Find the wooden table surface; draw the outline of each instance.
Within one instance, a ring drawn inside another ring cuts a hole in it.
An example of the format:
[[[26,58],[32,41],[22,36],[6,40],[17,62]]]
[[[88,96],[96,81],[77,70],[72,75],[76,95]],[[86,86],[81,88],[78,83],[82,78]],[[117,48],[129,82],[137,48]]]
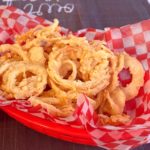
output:
[[[105,27],[114,26],[120,26],[137,22],[146,19],[150,18],[150,5],[147,0],[42,0],[44,1],[38,0],[16,0],[12,2],[5,2],[8,0],[1,0],[0,4],[7,5],[13,5],[26,11],[32,13],[36,15],[41,15],[41,16],[50,20],[53,20],[53,18],[58,18],[61,25],[70,29],[74,31],[84,28],[91,27],[101,29]],[[99,148],[82,145],[76,144],[71,143],[55,139],[34,131],[24,126],[8,116],[4,112],[0,111],[0,150],[57,150],[61,149],[68,150],[104,150],[101,148]],[[139,147],[133,150],[150,150],[150,143]],[[52,10],[48,12],[48,8]],[[44,3],[42,7],[41,2]],[[31,6],[33,8],[31,11]]]

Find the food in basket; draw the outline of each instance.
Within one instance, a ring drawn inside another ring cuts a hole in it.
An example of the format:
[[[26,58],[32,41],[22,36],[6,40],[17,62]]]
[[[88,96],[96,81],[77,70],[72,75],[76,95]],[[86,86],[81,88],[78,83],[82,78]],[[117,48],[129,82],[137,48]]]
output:
[[[57,117],[66,117],[73,114],[76,107],[77,98],[80,93],[85,94],[88,98],[95,111],[99,114],[101,123],[106,124],[111,124],[116,125],[130,121],[130,117],[122,112],[124,111],[125,103],[136,96],[140,88],[144,82],[144,71],[142,66],[138,60],[124,52],[119,53],[115,53],[108,49],[104,41],[95,40],[89,41],[84,37],[78,37],[70,33],[67,35],[61,35],[59,26],[58,25],[58,20],[54,20],[54,23],[50,26],[42,26],[40,25],[32,29],[25,33],[16,36],[15,44],[4,44],[0,46],[0,71],[1,83],[0,88],[4,96],[8,99],[26,99],[30,101],[33,106],[40,105],[44,108],[51,114]],[[124,87],[118,77],[119,73],[124,69],[128,69],[132,77],[131,82]]]

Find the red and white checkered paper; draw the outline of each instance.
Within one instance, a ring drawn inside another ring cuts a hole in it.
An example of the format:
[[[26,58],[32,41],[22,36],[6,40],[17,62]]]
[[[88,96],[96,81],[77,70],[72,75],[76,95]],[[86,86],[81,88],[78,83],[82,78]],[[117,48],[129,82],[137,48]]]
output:
[[[132,122],[128,125],[120,126],[113,126],[109,125],[105,126],[97,126],[97,116],[95,113],[86,96],[82,94],[78,97],[77,102],[77,107],[74,115],[64,119],[58,118],[54,118],[48,114],[46,110],[42,109],[40,106],[34,107],[27,101],[5,101],[1,99],[0,104],[1,107],[6,107],[4,106],[9,105],[27,113],[37,116],[44,119],[48,119],[57,123],[64,124],[68,124],[74,128],[83,126],[91,136],[96,146],[102,147],[107,149],[116,150],[127,150],[142,144],[150,142],[150,69],[149,71],[150,65],[150,20],[145,20],[136,24],[128,25],[118,28],[105,28],[104,30],[90,29],[86,29],[80,30],[75,33],[78,36],[85,36],[89,40],[97,39],[98,40],[106,40],[108,47],[114,51],[125,51],[131,55],[136,57],[142,64],[145,70],[145,82],[144,86],[140,90],[138,96],[134,99],[127,102],[125,108],[125,112],[133,118]],[[5,43],[13,43],[15,35],[22,33],[34,27],[39,24],[48,25],[52,23],[37,16],[27,14],[19,9],[12,7],[0,6],[0,44]],[[62,32],[67,35],[68,30],[62,27]],[[124,76],[124,80],[128,80],[128,77]]]

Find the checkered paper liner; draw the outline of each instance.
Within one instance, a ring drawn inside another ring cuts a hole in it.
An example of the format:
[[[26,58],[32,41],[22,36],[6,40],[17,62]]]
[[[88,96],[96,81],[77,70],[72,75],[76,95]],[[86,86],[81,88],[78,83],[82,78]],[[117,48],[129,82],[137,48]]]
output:
[[[121,126],[113,126],[109,125],[105,126],[97,126],[97,114],[95,114],[93,109],[88,100],[88,97],[82,94],[78,97],[77,102],[77,107],[74,115],[66,118],[55,118],[49,115],[46,110],[41,108],[40,106],[32,107],[28,101],[22,101],[16,100],[10,101],[4,100],[1,97],[0,104],[1,107],[10,106],[14,107],[17,109],[41,118],[46,119],[61,124],[69,125],[75,128],[84,127],[91,136],[92,140],[95,142],[95,146],[103,147],[104,148],[114,150],[127,150],[142,144],[150,142],[150,79],[150,20],[145,20],[136,24],[128,25],[118,28],[105,28],[104,30],[92,29],[91,28],[80,30],[75,33],[76,35],[81,37],[85,36],[89,40],[105,40],[109,48],[113,50],[118,52],[125,51],[131,55],[136,57],[142,64],[145,71],[145,81],[144,85],[140,90],[138,96],[134,99],[127,102],[125,108],[125,112],[133,118],[132,122],[130,124]],[[14,43],[14,35],[22,33],[34,27],[39,24],[47,25],[51,25],[51,22],[36,16],[25,13],[21,10],[13,7],[0,6],[0,44],[7,43]],[[66,34],[70,31],[64,28],[60,28],[62,33]],[[124,76],[124,81],[128,80],[128,76]]]

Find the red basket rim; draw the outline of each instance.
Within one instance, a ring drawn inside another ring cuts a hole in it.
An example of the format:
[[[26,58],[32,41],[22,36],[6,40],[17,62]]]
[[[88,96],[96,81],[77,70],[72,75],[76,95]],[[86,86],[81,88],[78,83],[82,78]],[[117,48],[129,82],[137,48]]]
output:
[[[17,109],[10,106],[2,106],[4,107],[0,107],[3,111],[7,113],[8,115],[21,123],[26,126],[41,133],[45,134],[52,137],[63,140],[80,144],[84,144],[93,146],[97,146],[96,145],[84,128],[80,129],[81,128],[76,128],[70,127],[72,126],[58,124],[54,122],[52,122],[48,120],[37,117],[22,111],[18,110]]]

